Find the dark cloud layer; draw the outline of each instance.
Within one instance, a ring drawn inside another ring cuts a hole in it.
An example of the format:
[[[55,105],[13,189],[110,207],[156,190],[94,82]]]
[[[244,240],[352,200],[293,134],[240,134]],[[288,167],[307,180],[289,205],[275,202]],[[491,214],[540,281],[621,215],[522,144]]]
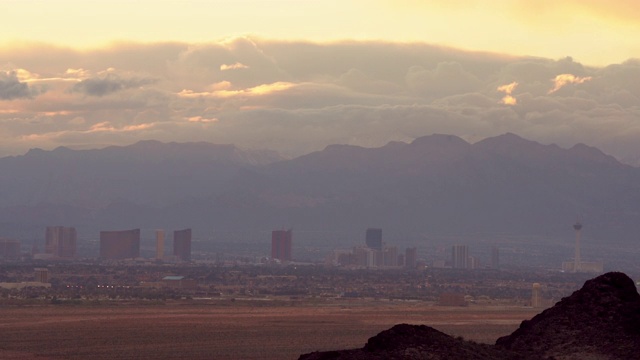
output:
[[[114,74],[107,74],[106,76],[81,80],[71,88],[71,92],[77,92],[92,96],[104,96],[114,92],[120,91],[125,89],[138,88],[144,85],[153,83],[154,81],[150,79],[123,79]]]
[[[156,139],[164,141],[208,141],[271,149],[293,156],[320,149],[333,142],[377,147],[393,140],[407,141],[430,133],[451,133],[472,141],[509,132],[541,142],[570,146],[580,142],[596,146],[628,163],[640,165],[640,62],[632,60],[599,68],[585,66],[570,57],[555,60],[469,52],[423,44],[407,44],[376,42],[348,42],[324,44],[240,38],[224,42],[203,44],[160,43],[156,44],[123,44],[100,50],[81,52],[68,49],[45,48],[39,50],[47,54],[46,61],[33,49],[0,55],[10,61],[14,69],[25,69],[50,89],[44,94],[38,94],[13,72],[0,73],[0,98],[20,100],[16,107],[0,114],[0,135],[5,153],[19,153],[30,147],[50,148],[61,145],[87,147],[128,143],[141,139]]]
[[[39,91],[30,87],[25,83],[19,80],[15,71],[10,71],[6,72],[0,71],[0,100],[9,100],[23,98],[29,98],[33,96],[38,94]]]

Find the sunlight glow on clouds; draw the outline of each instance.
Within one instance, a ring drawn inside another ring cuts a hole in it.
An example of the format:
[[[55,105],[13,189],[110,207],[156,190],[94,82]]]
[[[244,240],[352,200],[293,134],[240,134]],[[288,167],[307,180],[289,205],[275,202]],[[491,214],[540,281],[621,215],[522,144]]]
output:
[[[23,44],[18,48],[0,47],[0,141],[0,156],[23,153],[33,147],[51,149],[61,145],[86,148],[112,144],[125,145],[145,138],[166,141],[204,141],[235,144],[241,147],[274,149],[286,156],[301,155],[335,143],[380,147],[390,141],[407,141],[432,133],[447,133],[474,140],[509,132],[540,142],[570,146],[580,141],[597,147],[631,164],[640,164],[640,61],[632,59],[594,68],[568,56],[549,58],[466,51],[428,44],[385,41],[278,41],[249,36],[238,36],[221,41],[189,42],[114,43],[105,47],[87,49]],[[464,8],[467,1],[458,2]]]
[[[275,92],[282,91],[292,88],[296,84],[285,82],[278,82],[270,84],[264,84],[251,88],[236,90],[227,90],[231,83],[225,82],[214,84],[214,91],[208,92],[194,92],[190,90],[183,90],[177,94],[182,97],[192,98],[203,97],[228,98],[242,96],[261,96],[270,94]]]
[[[568,84],[581,84],[587,81],[593,80],[591,76],[583,77],[578,77],[574,75],[570,74],[560,74],[555,77],[552,81],[554,82],[554,86],[550,91],[549,89],[549,94],[553,93],[557,91],[563,87]]]
[[[513,91],[514,91],[518,84],[517,82],[513,82],[508,84],[502,85],[497,88],[497,91],[505,93],[505,96],[501,99],[501,103],[508,105],[513,105],[517,104],[517,100],[511,95]]]
[[[220,68],[221,71],[232,70],[242,69],[246,69],[249,68],[248,66],[238,62],[236,62],[236,63],[228,65],[226,64],[221,65]]]
[[[187,119],[188,122],[197,123],[214,123],[220,121],[216,118],[205,118],[201,116],[196,116],[188,118]]]

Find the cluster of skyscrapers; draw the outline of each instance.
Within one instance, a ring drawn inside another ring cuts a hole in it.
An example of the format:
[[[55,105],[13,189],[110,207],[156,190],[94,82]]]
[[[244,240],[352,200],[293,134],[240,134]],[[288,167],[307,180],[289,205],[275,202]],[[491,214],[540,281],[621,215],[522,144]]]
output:
[[[402,267],[415,268],[417,264],[417,249],[414,247],[407,248],[404,254],[398,252],[397,246],[388,246],[383,242],[382,229],[378,228],[368,228],[365,233],[365,246],[355,246],[352,251],[334,251],[329,261],[335,264],[345,266],[354,266],[371,268],[394,267]]]
[[[108,231],[100,231],[99,250],[99,258],[106,260],[136,259],[140,257],[140,228],[130,230]],[[75,227],[52,226],[45,229],[45,252],[34,254],[34,259],[74,259],[77,255],[77,233]],[[173,231],[173,259],[180,261],[191,261],[191,243],[192,233],[191,229]],[[156,235],[156,259],[168,259],[164,254],[164,230],[157,230]],[[19,254],[20,242],[0,241],[0,247],[7,247],[7,253],[11,253],[11,249],[15,248],[16,258]]]
[[[455,269],[477,269],[481,267],[480,260],[476,257],[470,255],[469,248],[467,245],[453,245],[451,253],[451,267]],[[499,269],[499,249],[495,246],[491,248],[491,268],[495,269]]]
[[[113,260],[137,258],[140,257],[140,229],[131,229],[133,230],[113,231],[100,231],[100,258]],[[191,261],[191,241],[192,233],[191,229],[174,230],[173,245],[173,255],[177,261]],[[164,230],[156,230],[156,259],[164,259]]]

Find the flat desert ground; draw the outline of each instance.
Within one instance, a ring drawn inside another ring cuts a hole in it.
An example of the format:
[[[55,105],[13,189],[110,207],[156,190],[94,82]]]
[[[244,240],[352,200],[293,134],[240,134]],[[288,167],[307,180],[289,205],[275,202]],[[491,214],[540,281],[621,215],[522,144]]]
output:
[[[440,307],[418,302],[401,302],[359,301],[330,304],[270,304],[240,301],[211,302],[194,300],[157,305],[129,304],[99,305],[60,305],[0,306],[0,358],[5,359],[276,359],[297,359],[300,354],[320,350],[329,350],[362,347],[370,337],[398,323],[422,324],[434,327],[448,334],[480,342],[493,343],[498,337],[509,334],[524,320],[533,317],[537,312],[530,308],[503,306]]]

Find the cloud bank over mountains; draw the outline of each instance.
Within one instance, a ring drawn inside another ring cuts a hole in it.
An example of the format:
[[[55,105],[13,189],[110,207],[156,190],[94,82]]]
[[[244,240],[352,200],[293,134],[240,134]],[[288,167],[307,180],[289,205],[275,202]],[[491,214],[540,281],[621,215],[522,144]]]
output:
[[[595,146],[627,163],[640,166],[640,60],[630,60],[600,68],[584,66],[569,57],[556,60],[464,51],[418,43],[358,42],[313,43],[276,41],[242,37],[214,43],[119,43],[107,48],[83,51],[39,45],[0,51],[0,134],[0,155],[20,154],[33,147],[49,149],[59,146],[91,148],[114,144],[123,145],[146,139],[165,141],[207,141],[217,143],[233,143],[242,147],[274,149],[288,156],[296,156],[339,143],[374,147],[395,140],[407,141],[432,133],[454,134],[472,142],[509,131],[542,143],[554,143],[568,147],[579,142]]]

